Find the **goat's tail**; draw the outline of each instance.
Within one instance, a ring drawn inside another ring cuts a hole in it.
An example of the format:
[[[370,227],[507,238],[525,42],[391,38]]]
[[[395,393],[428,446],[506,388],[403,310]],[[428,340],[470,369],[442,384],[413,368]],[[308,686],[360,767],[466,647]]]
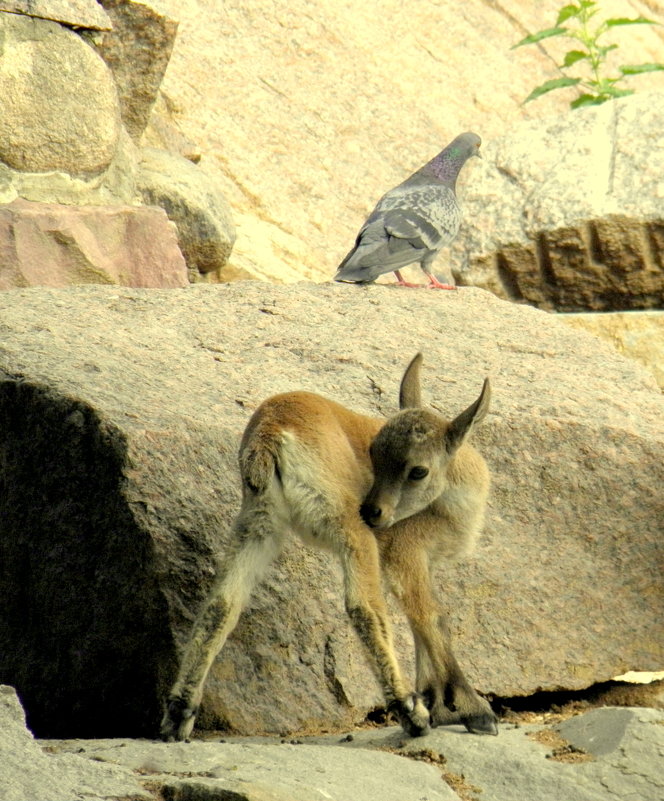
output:
[[[241,446],[239,455],[240,469],[243,483],[255,494],[260,494],[266,491],[275,477],[280,478],[279,463],[280,443],[274,431],[262,430],[260,425],[252,430],[247,432]]]

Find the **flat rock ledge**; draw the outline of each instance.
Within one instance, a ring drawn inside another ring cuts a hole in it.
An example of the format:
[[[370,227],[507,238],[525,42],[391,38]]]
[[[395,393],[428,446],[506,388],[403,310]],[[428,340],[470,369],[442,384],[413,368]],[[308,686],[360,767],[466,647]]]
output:
[[[215,801],[383,801],[605,801],[637,798],[641,801],[660,801],[664,793],[661,759],[664,749],[664,712],[650,708],[611,707],[595,709],[557,724],[501,724],[498,738],[474,736],[455,726],[438,729],[423,738],[407,739],[397,727],[353,731],[347,734],[294,740],[270,738],[237,738],[169,744],[130,739],[47,741],[36,741],[25,727],[23,711],[12,688],[0,685],[0,763],[2,767],[0,801],[158,801],[184,801],[188,799]]]

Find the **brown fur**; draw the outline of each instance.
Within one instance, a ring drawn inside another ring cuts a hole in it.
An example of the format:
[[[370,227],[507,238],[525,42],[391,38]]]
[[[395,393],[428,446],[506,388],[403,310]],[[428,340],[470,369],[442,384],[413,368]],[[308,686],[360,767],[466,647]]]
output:
[[[280,549],[285,531],[292,530],[309,543],[329,548],[339,556],[344,570],[345,605],[388,701],[408,734],[423,734],[429,725],[462,720],[470,731],[496,734],[495,717],[486,702],[471,688],[455,660],[443,612],[435,596],[430,578],[437,559],[455,557],[470,549],[481,528],[488,489],[488,472],[482,457],[465,440],[472,426],[486,415],[489,391],[487,381],[480,399],[450,423],[428,409],[405,409],[387,422],[359,415],[334,402],[309,392],[292,392],[271,397],[256,410],[243,435],[239,456],[243,485],[243,503],[234,525],[233,542],[216,582],[195,623],[161,724],[164,739],[185,739],[191,731],[209,667],[235,625],[251,590]],[[412,693],[396,659],[382,586],[383,577],[398,598],[411,625],[416,647],[418,692]],[[419,371],[422,357],[418,354],[405,372],[399,398],[403,407],[420,404]],[[426,475],[413,480],[413,467]]]

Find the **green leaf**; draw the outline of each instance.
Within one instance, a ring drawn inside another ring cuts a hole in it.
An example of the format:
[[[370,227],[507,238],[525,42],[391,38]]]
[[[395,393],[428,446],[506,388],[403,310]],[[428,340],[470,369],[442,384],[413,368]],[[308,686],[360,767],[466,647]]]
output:
[[[592,87],[594,91],[601,94],[604,90],[609,88],[617,82],[624,80],[624,76],[621,75],[616,77],[602,76],[598,79],[590,78],[586,79],[585,85]]]
[[[589,79],[587,83],[595,86],[598,92],[602,92],[609,89],[616,83],[622,80],[624,76],[612,77],[607,76],[603,76],[598,80]]]
[[[638,65],[623,65],[619,67],[620,71],[625,75],[632,75],[656,71],[664,71],[664,64],[658,63],[646,63]]]
[[[612,18],[605,20],[603,24],[610,28],[612,27],[636,24],[648,24],[659,25],[659,23],[654,20],[640,16],[636,18]]]
[[[564,58],[563,62],[562,67],[568,67],[581,60],[589,58],[589,54],[585,52],[578,50],[572,50],[567,52]]]
[[[614,98],[617,97],[621,97],[631,95],[635,93],[634,90],[628,89],[619,89],[613,86],[608,86],[610,87],[606,87],[603,93],[609,95]]]
[[[570,4],[565,6],[560,9],[556,23],[557,26],[561,25],[561,23],[574,16],[578,16],[581,12],[582,8],[573,4]]]
[[[597,54],[600,59],[604,59],[607,53],[613,50],[618,49],[619,45],[615,44],[599,47],[597,49]]]
[[[547,81],[543,84],[533,90],[527,98],[523,102],[524,104],[538,98],[544,94],[556,89],[577,85],[581,79],[568,77],[560,77],[562,78],[552,79]]]
[[[566,34],[567,28],[556,26],[527,36],[516,44],[512,46],[511,50],[524,45],[532,44],[551,37]]]
[[[601,104],[609,99],[608,97],[603,97],[595,95],[586,94],[582,94],[574,100],[570,102],[570,107],[574,109],[586,106]]]
[[[581,12],[581,20],[587,22],[599,12],[598,3],[594,2],[587,2],[584,0],[580,0]]]

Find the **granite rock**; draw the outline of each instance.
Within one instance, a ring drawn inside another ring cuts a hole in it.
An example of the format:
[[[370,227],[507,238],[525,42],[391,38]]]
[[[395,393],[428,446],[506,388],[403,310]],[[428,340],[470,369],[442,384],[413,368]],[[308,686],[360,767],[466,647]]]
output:
[[[485,161],[475,169],[473,181],[464,198],[465,230],[450,250],[457,283],[482,286],[505,298],[563,312],[606,311],[660,308],[664,300],[664,143],[659,135],[664,121],[664,92],[636,95],[599,106],[581,109],[544,122],[522,123],[484,147]]]
[[[658,670],[662,664],[662,487],[664,464],[664,400],[652,375],[608,345],[542,311],[502,301],[473,287],[453,293],[409,292],[384,286],[299,285],[288,287],[240,281],[222,286],[193,286],[181,292],[103,287],[17,290],[0,294],[0,454],[0,680],[18,687],[33,730],[44,736],[153,734],[188,630],[223,555],[230,522],[238,509],[237,445],[251,413],[267,395],[296,388],[315,390],[363,412],[382,416],[394,412],[402,368],[417,350],[424,350],[424,398],[449,416],[468,405],[488,373],[495,389],[491,412],[474,437],[494,473],[487,527],[474,559],[442,569],[436,578],[449,609],[459,658],[475,687],[501,696],[530,694],[538,689],[582,688],[630,669]],[[311,551],[294,541],[271,570],[211,671],[199,721],[201,728],[228,727],[240,732],[312,730],[348,726],[381,701],[342,606],[340,571],[329,555]],[[396,632],[398,650],[410,671],[408,634],[401,620]]]
[[[118,90],[122,119],[127,131],[137,143],[146,127],[171,55],[178,27],[177,20],[167,15],[156,5],[149,2],[129,0],[103,0],[102,4],[113,25],[112,31],[105,34],[96,48],[104,60],[112,70]]]
[[[569,324],[585,330],[609,342],[621,353],[640,362],[653,373],[660,387],[664,390],[664,312],[657,310],[645,311],[565,314],[560,318]]]
[[[239,0],[161,0],[168,12],[180,19],[178,35],[162,89],[181,110],[181,129],[200,147],[232,207],[239,235],[226,274],[283,281],[329,280],[377,198],[428,160],[461,131],[474,129],[487,145],[526,119],[544,126],[544,119],[566,113],[575,90],[552,92],[535,103],[521,104],[532,88],[560,74],[555,65],[562,61],[548,39],[537,47],[510,49],[526,32],[540,30],[547,20],[554,24],[561,0],[502,0],[498,3],[474,0],[454,5],[427,0],[414,4],[383,0],[380,15],[373,4],[340,4],[335,0],[280,0],[254,8]],[[620,41],[619,64],[662,61],[661,26],[634,25],[616,37]],[[602,12],[611,17],[647,15],[663,21],[652,0],[646,9],[640,0],[602,0]],[[465,169],[458,186],[462,208],[466,189],[473,189],[480,165],[477,161]],[[652,73],[631,80],[636,91],[661,88],[662,73]],[[439,259],[443,275],[457,262],[444,252]]]
[[[172,222],[177,226],[178,240],[187,264],[191,283],[206,279],[223,280],[224,273],[223,269],[229,259],[236,237],[230,209],[217,181],[197,165],[182,156],[153,148],[143,148],[137,180],[137,187],[145,204],[163,207]]]
[[[108,168],[115,154],[120,134],[120,110],[117,93],[112,74],[100,56],[75,32],[55,22],[16,14],[0,13],[0,162],[16,170],[32,173],[59,171],[74,175],[97,175]]]

